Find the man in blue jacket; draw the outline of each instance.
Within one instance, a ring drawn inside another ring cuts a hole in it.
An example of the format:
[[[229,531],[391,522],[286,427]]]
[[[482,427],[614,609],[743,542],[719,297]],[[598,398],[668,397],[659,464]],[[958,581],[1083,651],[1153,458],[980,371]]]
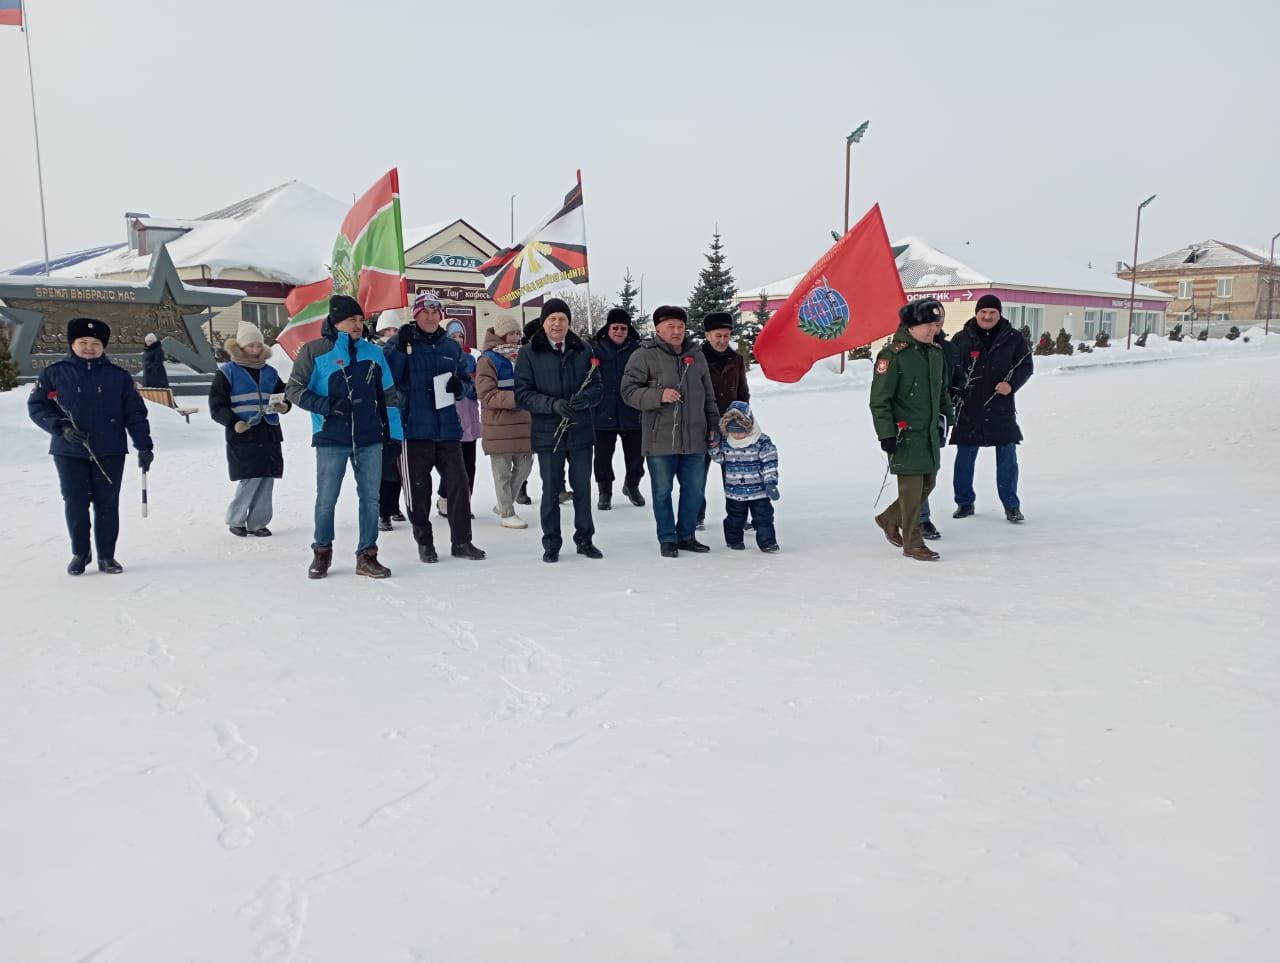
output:
[[[142,471],[148,470],[154,457],[145,405],[129,372],[111,362],[104,354],[110,337],[110,326],[98,319],[76,318],[68,323],[69,355],[45,368],[33,388],[27,404],[31,420],[53,436],[49,448],[57,469],[72,548],[68,574],[80,576],[91,559],[89,507],[93,507],[92,533],[98,551],[99,571],[118,575],[124,570],[114,558],[119,528],[118,506],[127,448],[126,433],[132,439]]]
[[[645,473],[640,413],[622,400],[620,388],[621,377],[631,356],[641,344],[641,338],[625,309],[614,307],[608,313],[605,325],[598,330],[592,340],[592,350],[598,360],[602,388],[600,401],[593,411],[595,436],[594,453],[594,472],[598,490],[598,510],[610,510],[615,476],[612,464],[617,441],[621,438],[625,468],[622,493],[634,506],[641,507],[647,504],[638,487]]]
[[[407,510],[422,563],[438,562],[430,517],[432,504],[432,469],[440,472],[440,492],[447,504],[452,556],[472,560],[484,560],[485,553],[472,544],[470,492],[461,443],[463,431],[456,405],[470,379],[461,347],[446,334],[442,302],[425,290],[415,297],[412,323],[401,326],[393,347],[388,345],[387,356],[396,385],[404,399],[404,450],[401,457],[401,472]],[[437,378],[442,378],[446,403],[442,408],[436,386]]]
[[[310,579],[325,578],[331,565],[335,507],[349,460],[353,466],[359,503],[359,538],[356,574],[378,579],[389,577],[392,572],[378,562],[377,549],[384,411],[392,438],[401,439],[400,398],[381,348],[364,339],[364,311],[353,297],[334,295],[322,328],[322,337],[304,344],[298,353],[286,391],[289,401],[312,414],[312,444],[316,452],[317,481],[312,562],[307,573]]]

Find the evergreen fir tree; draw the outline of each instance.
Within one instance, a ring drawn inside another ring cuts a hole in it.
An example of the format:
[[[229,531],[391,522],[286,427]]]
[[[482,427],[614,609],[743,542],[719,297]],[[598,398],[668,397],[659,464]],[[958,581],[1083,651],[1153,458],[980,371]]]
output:
[[[8,338],[0,335],[0,391],[8,391],[18,387],[20,371],[18,363],[12,359]]]
[[[636,303],[639,292],[634,284],[634,280],[628,267],[624,276],[624,288],[618,292],[619,302],[618,306],[627,311],[632,321],[636,319],[638,309]]]
[[[768,295],[762,290],[755,308],[748,316],[740,318],[738,340],[739,352],[749,363],[754,360],[754,345],[757,337],[773,313],[768,308]]]
[[[698,281],[690,296],[688,308],[690,334],[700,338],[703,333],[702,322],[707,314],[718,311],[730,312],[737,323],[739,312],[734,300],[737,291],[732,271],[725,263],[724,247],[717,227],[708,252],[705,256],[708,266],[700,271]]]

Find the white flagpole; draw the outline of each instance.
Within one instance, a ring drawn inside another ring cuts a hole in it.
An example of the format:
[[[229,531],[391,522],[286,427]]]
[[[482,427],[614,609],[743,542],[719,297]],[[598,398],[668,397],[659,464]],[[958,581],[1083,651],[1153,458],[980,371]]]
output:
[[[36,156],[42,227],[45,275],[50,275],[50,264],[46,208],[35,92],[34,87],[34,77],[30,45],[29,17],[25,4],[26,0],[21,0],[20,5],[22,16],[22,28],[25,38],[28,61],[29,82],[31,95]]]

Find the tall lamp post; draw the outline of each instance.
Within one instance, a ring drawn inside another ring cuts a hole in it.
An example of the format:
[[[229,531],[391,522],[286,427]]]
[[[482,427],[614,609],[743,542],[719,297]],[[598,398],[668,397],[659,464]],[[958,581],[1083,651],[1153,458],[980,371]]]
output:
[[[1133,323],[1134,303],[1136,296],[1136,274],[1138,263],[1138,252],[1141,218],[1143,209],[1156,199],[1156,195],[1152,195],[1138,205],[1135,232],[1135,239],[1133,260],[1131,266],[1131,295],[1129,301],[1128,328],[1126,340],[1126,350],[1131,349]]]
[[[1280,238],[1280,231],[1271,238],[1269,262],[1267,309],[1267,317],[1264,323],[1264,333],[1269,335],[1269,322],[1272,315],[1273,297],[1276,264],[1275,257],[1275,245],[1277,238]]]
[[[869,126],[869,121],[864,121],[846,137],[846,162],[843,225],[843,232],[842,237],[849,232],[850,187],[851,183],[851,160],[852,144],[860,143]],[[840,373],[845,371],[847,351],[842,350],[840,356]]]
[[[513,193],[510,199],[510,241],[511,245],[514,245],[514,203],[517,195]]]

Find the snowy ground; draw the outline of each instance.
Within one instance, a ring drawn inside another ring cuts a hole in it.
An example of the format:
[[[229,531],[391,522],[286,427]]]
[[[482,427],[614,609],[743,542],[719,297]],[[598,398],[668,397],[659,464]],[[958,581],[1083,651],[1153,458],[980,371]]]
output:
[[[288,416],[287,479],[277,487],[276,538],[234,540],[220,524],[228,494],[220,427],[152,409],[158,448],[148,520],[138,518],[136,477],[128,481],[120,577],[63,575],[68,552],[47,440],[25,420],[25,391],[0,396],[0,482],[4,488],[4,637],[0,656],[0,960],[16,963],[411,963],[415,961],[845,961],[1258,963],[1277,958],[1280,885],[1277,610],[1280,344],[1161,348],[1161,362],[1121,366],[1122,352],[1046,364],[1022,397],[1024,527],[1008,526],[995,503],[992,457],[980,460],[978,517],[952,522],[946,484],[937,499],[943,562],[927,566],[900,558],[870,521],[883,467],[866,414],[866,363],[842,378],[820,370],[798,388],[761,390],[757,412],[782,451],[781,556],[716,551],[707,557],[658,558],[649,512],[627,507],[596,516],[604,562],[540,563],[536,532],[501,531],[489,511],[487,468],[477,484],[477,541],[491,560],[419,565],[406,530],[383,536],[382,556],[396,577],[377,584],[352,575],[354,499],[343,493],[335,571],[324,583],[306,580],[313,468],[302,416]]]

